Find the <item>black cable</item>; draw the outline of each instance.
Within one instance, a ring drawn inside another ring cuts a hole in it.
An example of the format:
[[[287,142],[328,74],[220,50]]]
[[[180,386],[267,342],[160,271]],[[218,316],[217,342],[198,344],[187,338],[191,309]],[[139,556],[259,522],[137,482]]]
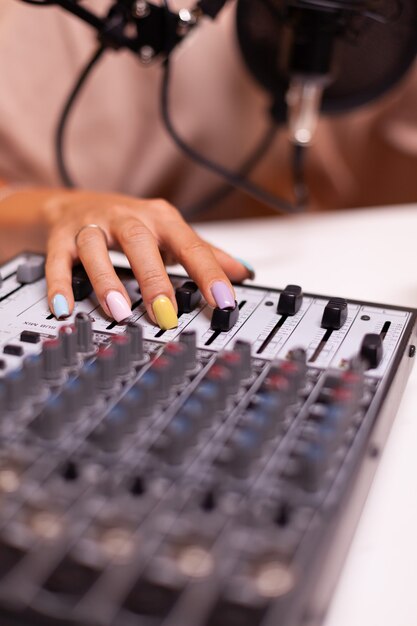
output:
[[[167,131],[179,149],[181,149],[188,157],[202,166],[208,169],[227,181],[228,183],[252,197],[258,201],[267,205],[277,212],[291,214],[300,212],[302,208],[295,205],[286,200],[272,194],[204,156],[190,146],[179,136],[174,127],[170,116],[169,97],[170,75],[170,64],[169,59],[166,59],[163,65],[164,69],[162,82],[161,99],[162,118]]]
[[[80,74],[65,104],[60,117],[56,131],[55,138],[55,150],[58,169],[62,180],[65,186],[72,188],[76,186],[67,169],[64,154],[64,142],[66,126],[68,119],[77,98],[88,76],[93,68],[99,60],[106,49],[106,46],[100,45],[86,65]]]
[[[269,128],[253,152],[242,165],[237,173],[228,170],[206,158],[190,147],[180,138],[173,127],[169,114],[169,60],[165,60],[162,93],[162,116],[167,130],[177,145],[193,160],[217,174],[226,180],[227,184],[211,193],[202,201],[187,210],[187,215],[191,216],[201,212],[224,199],[235,189],[239,189],[280,212],[292,213],[300,210],[305,203],[307,195],[303,177],[301,151],[295,148],[293,164],[294,178],[294,191],[297,202],[295,206],[288,202],[271,194],[248,181],[245,178],[264,155],[273,141],[277,129],[275,125]],[[55,147],[57,166],[62,180],[65,186],[72,188],[76,186],[67,168],[64,155],[64,146],[65,132],[69,116],[72,111],[77,98],[86,80],[106,49],[106,45],[100,45],[86,65],[79,76],[63,108],[58,124],[55,137]],[[22,0],[29,3],[42,4],[33,0]],[[167,0],[163,3],[168,6]]]
[[[273,142],[277,133],[278,127],[274,122],[266,131],[252,152],[238,169],[237,174],[242,177],[247,177],[260,161],[266,154]],[[229,184],[225,183],[215,190],[208,194],[205,198],[189,207],[184,209],[184,214],[190,218],[203,213],[227,198],[230,194],[234,192],[235,188]]]
[[[25,3],[30,4],[41,6],[42,5],[46,6],[50,6],[56,3],[56,1],[54,0],[20,0],[20,1]]]

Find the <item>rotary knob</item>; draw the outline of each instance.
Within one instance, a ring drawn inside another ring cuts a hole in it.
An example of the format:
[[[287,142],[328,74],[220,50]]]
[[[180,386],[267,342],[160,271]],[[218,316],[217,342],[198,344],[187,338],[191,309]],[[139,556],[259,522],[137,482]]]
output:
[[[25,375],[22,369],[17,369],[7,374],[4,380],[6,393],[6,409],[14,411],[18,410],[23,407],[26,395]]]
[[[128,322],[126,329],[126,333],[130,338],[130,356],[131,360],[135,363],[139,363],[144,360],[143,345],[143,334],[142,327],[138,323],[134,322]]]
[[[59,333],[59,337],[61,341],[62,345],[63,355],[63,365],[69,367],[76,365],[78,360],[77,357],[77,330],[75,325],[66,325],[60,328]]]
[[[295,453],[296,463],[297,467],[296,476],[297,481],[301,488],[308,492],[313,492],[317,491],[322,483],[324,475],[328,467],[329,458],[326,448],[322,442],[311,440],[305,440],[298,443]]]
[[[119,404],[112,408],[92,435],[93,440],[103,451],[110,452],[116,452],[122,445],[124,437],[129,428],[129,416],[126,408]]]
[[[42,373],[43,368],[42,357],[40,354],[32,354],[34,355],[29,355],[24,359],[23,366],[23,370],[25,374],[25,385],[26,391],[29,396],[36,396],[43,392]]]
[[[62,392],[62,396],[65,406],[66,413],[68,420],[74,420],[78,418],[83,407],[84,407],[85,399],[84,387],[82,379],[78,378],[71,378],[66,384]]]
[[[112,338],[112,346],[115,350],[116,358],[115,362],[115,366],[116,374],[120,376],[125,376],[129,374],[132,370],[131,359],[131,338],[129,334],[126,333],[118,335],[114,335]]]
[[[188,350],[186,345],[182,343],[178,342],[170,342],[166,344],[164,351],[164,355],[173,360],[173,378],[175,383],[179,383],[183,380],[186,368],[187,362]]]
[[[66,418],[66,408],[62,396],[55,396],[50,398],[40,414],[31,425],[31,427],[38,435],[44,439],[55,439],[59,437],[65,424]]]
[[[216,396],[217,394],[217,407],[221,410],[225,409],[228,398],[235,390],[235,385],[232,372],[226,366],[215,363],[210,369],[206,376],[205,380],[213,384],[217,389]]]
[[[173,359],[163,354],[154,361],[149,371],[155,374],[158,378],[158,396],[163,399],[167,398],[174,382],[175,377],[174,372],[175,364]]]
[[[131,433],[135,431],[138,423],[141,418],[150,414],[152,410],[152,396],[147,387],[138,383],[131,388],[130,388],[123,398],[121,399],[120,403],[127,412],[128,416],[127,430]]]
[[[230,383],[228,387],[229,392],[236,393],[240,385],[241,380],[243,377],[243,359],[241,354],[237,351],[225,351],[219,355],[215,364],[226,367],[231,373],[231,378]]]
[[[179,342],[187,347],[186,367],[187,371],[192,370],[196,367],[197,351],[197,336],[195,330],[190,330],[184,331],[180,334]]]
[[[58,338],[45,341],[42,346],[43,370],[43,378],[47,381],[52,383],[57,381],[61,378],[63,362],[63,349],[61,340]]]
[[[91,319],[87,313],[81,312],[76,314],[75,321],[75,325],[77,332],[77,348],[79,352],[84,353],[90,353],[94,351],[93,339],[92,324]]]
[[[242,378],[245,379],[250,377],[252,373],[251,347],[250,342],[242,340],[237,340],[234,345],[234,350],[238,352],[241,356],[242,360]]]

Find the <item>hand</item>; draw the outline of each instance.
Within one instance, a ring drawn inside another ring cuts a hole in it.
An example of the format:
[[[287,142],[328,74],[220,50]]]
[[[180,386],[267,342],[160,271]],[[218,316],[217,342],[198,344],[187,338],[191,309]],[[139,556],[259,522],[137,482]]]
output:
[[[177,326],[177,306],[173,287],[166,272],[163,260],[164,255],[183,265],[190,277],[196,282],[209,305],[224,308],[234,305],[235,295],[229,279],[239,282],[251,275],[252,271],[239,261],[201,239],[184,220],[179,212],[163,199],[139,200],[124,195],[79,191],[65,191],[54,194],[45,204],[44,211],[49,231],[47,247],[46,272],[49,306],[56,317],[63,318],[70,314],[74,305],[71,283],[71,274],[74,261],[80,259],[89,277],[104,312],[120,322],[131,314],[131,303],[125,288],[115,272],[109,257],[108,248],[121,250],[126,254],[140,287],[143,300],[150,318],[165,330]],[[83,227],[93,223],[100,228]]]

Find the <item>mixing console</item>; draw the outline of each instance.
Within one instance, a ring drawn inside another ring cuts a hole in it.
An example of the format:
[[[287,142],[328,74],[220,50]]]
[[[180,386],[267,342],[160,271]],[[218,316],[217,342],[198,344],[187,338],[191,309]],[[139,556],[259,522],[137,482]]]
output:
[[[214,311],[205,304],[195,284],[183,277],[171,276],[179,307],[179,328],[162,332],[147,319],[138,285],[129,269],[117,268],[132,301],[132,317],[120,325],[104,316],[82,268],[74,268],[73,287],[77,305],[70,319],[57,322],[47,307],[43,257],[30,253],[17,256],[0,269],[0,618],[8,626],[288,626],[320,624],[414,358],[415,310],[304,294],[300,286],[288,285],[283,291],[237,284],[235,308]]]

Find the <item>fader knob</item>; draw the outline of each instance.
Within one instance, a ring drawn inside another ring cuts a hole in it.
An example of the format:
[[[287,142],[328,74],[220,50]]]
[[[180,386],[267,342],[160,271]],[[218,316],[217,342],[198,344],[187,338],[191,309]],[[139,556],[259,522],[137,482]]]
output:
[[[347,318],[348,308],[347,301],[342,298],[331,298],[327,304],[324,310],[320,327],[331,330],[338,330],[343,326]]]
[[[227,332],[235,325],[238,320],[239,316],[239,310],[236,300],[234,308],[228,307],[223,309],[216,307],[213,311],[211,322],[211,329],[214,331],[218,331]]]
[[[368,368],[370,369],[377,368],[382,359],[383,355],[383,343],[381,335],[373,333],[369,333],[364,336],[361,346],[360,351],[360,356],[366,363]]]
[[[75,320],[75,324],[77,331],[77,348],[79,352],[84,353],[91,353],[94,349],[93,340],[92,323],[90,318],[88,314],[84,312],[81,312],[76,314]]]
[[[302,304],[303,295],[301,286],[295,285],[287,285],[280,295],[277,307],[277,313],[281,315],[293,316],[297,313],[300,308]]]
[[[81,301],[88,297],[91,293],[93,289],[92,285],[84,268],[81,264],[77,264],[79,265],[74,266],[72,272],[72,289],[75,301]]]
[[[178,314],[189,313],[193,311],[199,303],[201,299],[201,293],[198,288],[196,284],[192,281],[186,281],[184,284],[176,289],[175,294],[178,307]]]
[[[35,282],[41,278],[45,275],[45,261],[43,257],[38,256],[34,256],[27,259],[21,264],[17,267],[16,279],[18,283],[25,284],[29,284]]]

